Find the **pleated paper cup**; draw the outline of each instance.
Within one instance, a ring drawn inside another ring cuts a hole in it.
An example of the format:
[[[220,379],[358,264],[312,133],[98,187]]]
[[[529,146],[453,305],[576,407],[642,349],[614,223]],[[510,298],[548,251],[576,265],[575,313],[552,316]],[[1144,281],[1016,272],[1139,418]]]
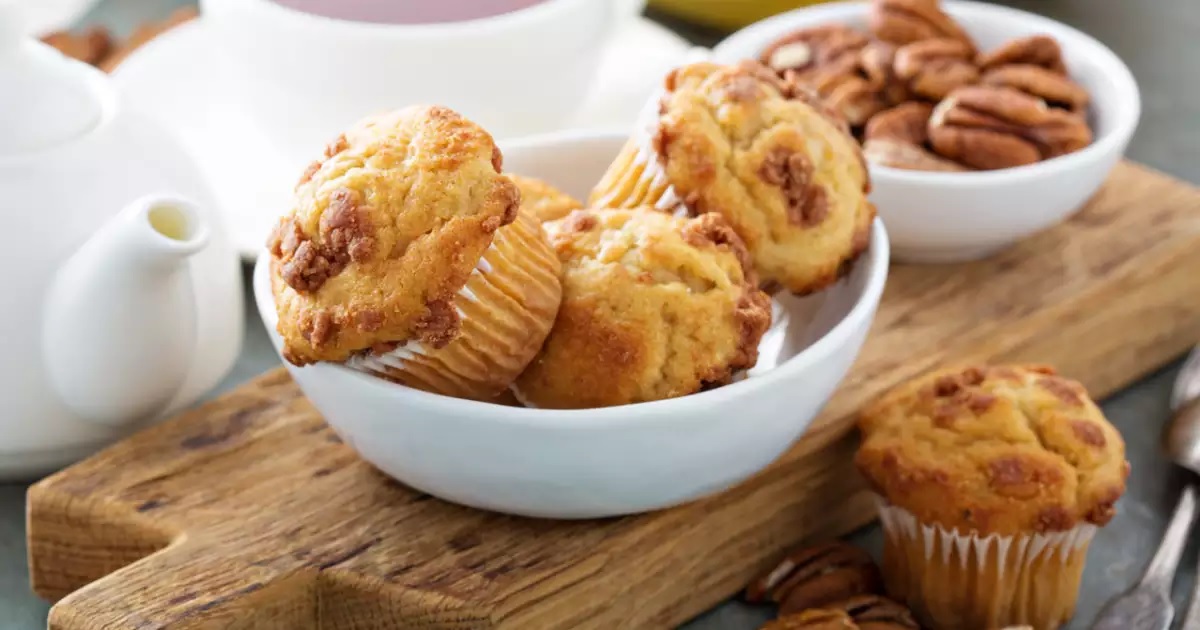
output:
[[[355,356],[347,362],[346,366],[414,388],[455,397],[492,401],[501,395],[535,356],[552,327],[561,299],[560,264],[538,221],[522,210],[514,222],[497,230],[493,243],[480,260],[456,298],[455,304],[461,319],[461,334],[442,348],[427,347],[414,340],[384,353],[370,352]]]
[[[907,604],[924,626],[936,630],[1002,628],[1027,625],[1038,630],[1052,630],[1065,624],[1074,612],[1088,547],[1097,529],[1096,525],[1084,524],[1063,532],[1006,536],[967,534],[920,522],[909,511],[884,503],[879,510],[885,537],[883,571],[888,593],[894,598]]]
[[[635,131],[593,190],[589,198],[589,206],[596,208],[632,209],[642,207],[650,207],[679,216],[687,216],[687,209],[670,184],[654,141],[659,119],[659,104],[664,92],[660,89],[653,94],[641,111],[635,126]]]

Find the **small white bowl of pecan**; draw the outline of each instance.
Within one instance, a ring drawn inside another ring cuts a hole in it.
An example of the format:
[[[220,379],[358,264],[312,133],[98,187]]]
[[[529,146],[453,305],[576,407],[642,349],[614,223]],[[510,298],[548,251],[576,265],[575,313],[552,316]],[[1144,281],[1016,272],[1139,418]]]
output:
[[[872,171],[873,199],[888,229],[895,259],[910,262],[947,262],[980,259],[1068,217],[1095,193],[1122,155],[1136,127],[1141,109],[1137,85],[1127,66],[1106,46],[1076,29],[1035,14],[985,3],[926,0],[876,0],[819,5],[778,15],[737,32],[713,49],[716,62],[759,59],[789,81],[814,92],[845,117],[860,138]]]

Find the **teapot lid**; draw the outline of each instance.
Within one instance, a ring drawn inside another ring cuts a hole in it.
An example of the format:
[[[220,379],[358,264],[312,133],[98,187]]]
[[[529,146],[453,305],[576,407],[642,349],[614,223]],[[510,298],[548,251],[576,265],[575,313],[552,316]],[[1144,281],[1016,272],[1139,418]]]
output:
[[[0,156],[18,154],[51,147],[82,135],[99,123],[104,109],[100,94],[95,88],[99,71],[85,64],[66,57],[53,48],[27,36],[22,24],[20,12],[12,0],[0,0],[0,113]]]

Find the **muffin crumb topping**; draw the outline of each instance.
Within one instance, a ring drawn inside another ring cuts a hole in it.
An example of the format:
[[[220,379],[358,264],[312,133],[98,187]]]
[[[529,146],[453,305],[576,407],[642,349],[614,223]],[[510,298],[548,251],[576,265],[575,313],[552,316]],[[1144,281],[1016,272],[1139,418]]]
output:
[[[864,437],[855,463],[886,501],[913,514],[919,521],[965,532],[1008,535],[1016,533],[1066,531],[1081,523],[1104,525],[1112,516],[1114,502],[1123,494],[1128,470],[1122,439],[1078,383],[1058,376],[1044,366],[1013,366],[938,370],[901,385],[864,408],[858,423]]]

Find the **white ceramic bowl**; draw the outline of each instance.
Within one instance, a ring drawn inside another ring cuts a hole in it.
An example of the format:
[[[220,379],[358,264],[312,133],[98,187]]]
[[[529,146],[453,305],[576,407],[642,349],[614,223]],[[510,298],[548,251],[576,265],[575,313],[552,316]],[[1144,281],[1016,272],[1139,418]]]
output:
[[[1081,151],[1032,165],[995,171],[964,173],[915,172],[871,164],[873,198],[889,232],[895,259],[914,262],[943,262],[979,259],[1060,221],[1082,206],[1096,191],[1123,154],[1140,116],[1140,100],[1136,83],[1128,68],[1112,51],[1093,38],[1073,28],[1038,15],[985,3],[944,1],[944,9],[962,24],[983,50],[989,50],[1013,38],[1040,33],[1049,34],[1059,41],[1072,77],[1090,92],[1092,99],[1090,116],[1096,142]],[[732,35],[714,49],[714,60],[727,62],[756,57],[774,39],[796,29],[831,23],[845,23],[865,30],[867,2],[840,2],[792,11],[764,20]]]
[[[382,24],[335,19],[290,9],[272,0],[201,0],[202,18],[220,53],[221,69],[211,90],[230,96],[287,158],[310,160],[338,132],[363,116],[411,103],[438,103],[459,111],[500,137],[515,137],[565,122],[583,103],[605,46],[618,20],[638,9],[637,1],[547,0],[522,10],[477,19],[429,24]]]
[[[289,369],[299,386],[344,440],[379,469],[410,486],[457,503],[502,512],[553,518],[603,517],[645,511],[678,504],[728,488],[767,466],[801,435],[831,395],[852,364],[869,329],[884,286],[888,265],[888,240],[881,224],[876,222],[867,252],[846,278],[818,296],[777,300],[777,323],[760,345],[761,361],[745,380],[717,389],[676,399],[611,408],[567,411],[515,408],[445,397],[399,386],[329,363]],[[503,146],[505,170],[542,178],[582,198],[624,144],[626,133],[571,133],[538,137]],[[257,304],[277,349],[280,345],[264,253],[255,270],[254,287]]]

